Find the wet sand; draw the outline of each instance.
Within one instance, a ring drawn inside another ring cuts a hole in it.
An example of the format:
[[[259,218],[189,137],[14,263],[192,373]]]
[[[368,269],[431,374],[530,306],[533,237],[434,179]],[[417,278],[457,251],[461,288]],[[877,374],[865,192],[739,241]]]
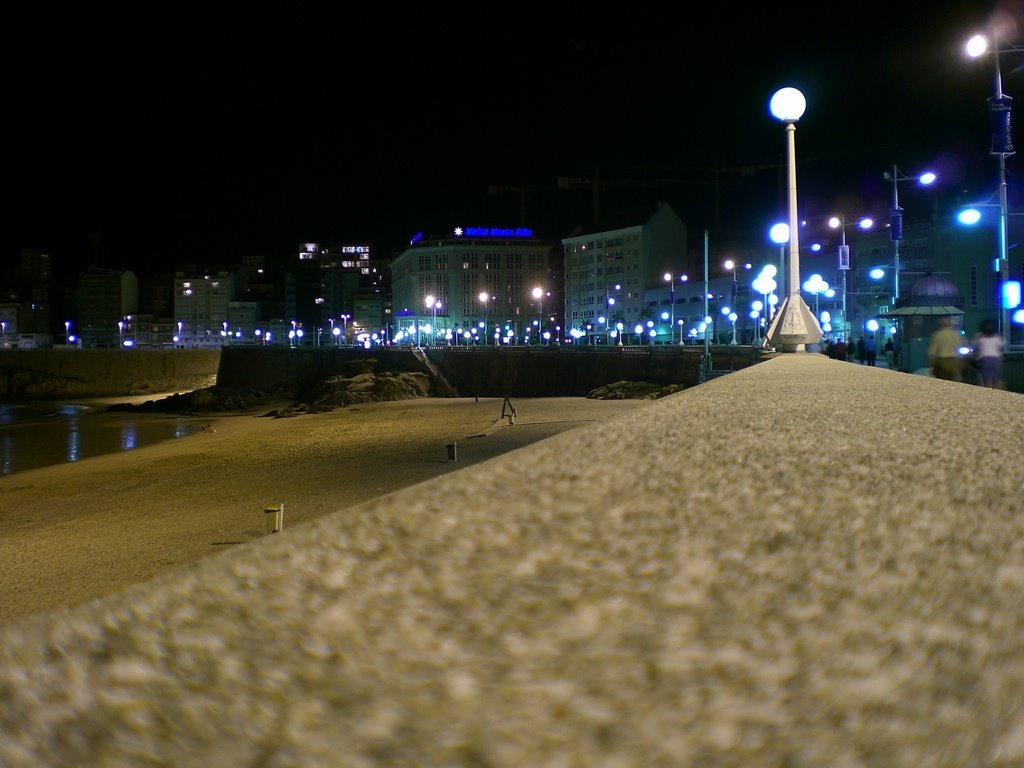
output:
[[[410,400],[351,406],[328,413],[273,419],[254,413],[209,416],[209,431],[127,452],[94,457],[76,463],[29,470],[0,478],[0,623],[31,613],[81,603],[264,536],[266,507],[283,504],[286,529],[534,443],[587,422],[610,418],[649,403],[635,400],[604,401],[581,398],[540,398],[513,401],[517,411],[514,425],[502,416],[503,398]],[[480,493],[488,493],[488,477],[481,471]],[[451,461],[448,446],[454,446],[455,459]]]

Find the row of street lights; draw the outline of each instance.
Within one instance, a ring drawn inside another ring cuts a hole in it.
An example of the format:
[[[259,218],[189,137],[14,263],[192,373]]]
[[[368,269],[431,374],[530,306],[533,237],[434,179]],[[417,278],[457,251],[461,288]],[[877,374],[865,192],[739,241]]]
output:
[[[807,343],[816,343],[823,336],[817,315],[811,315],[799,292],[799,244],[798,239],[795,146],[795,126],[806,110],[806,99],[798,89],[785,86],[774,93],[769,104],[770,113],[784,124],[787,138],[788,203],[789,223],[786,295],[768,331],[768,337],[777,349],[785,351],[804,351]],[[1000,54],[1024,51],[1024,47],[1013,45],[1001,48],[998,35],[993,33],[991,43],[986,35],[975,35],[968,40],[965,49],[968,56],[975,58],[991,51],[995,64],[994,94],[989,101],[993,129],[991,153],[996,156],[998,164],[998,189],[1000,216],[998,241],[999,305],[999,323],[1005,347],[1009,348],[1011,340],[1008,292],[1020,291],[1009,286],[1009,266],[1007,248],[1007,220],[1008,214],[1005,161],[1014,151],[1010,129],[1012,99],[1002,92]],[[899,244],[903,235],[903,210],[899,206],[898,183],[913,179],[926,186],[935,181],[935,175],[929,172],[916,177],[904,176],[894,164],[883,176],[892,183],[892,206],[890,210],[890,238],[893,243],[893,305],[900,299],[900,277]],[[843,240],[840,250],[840,268],[845,279],[849,265],[844,228]],[[846,292],[844,284],[844,322]]]
[[[531,290],[531,295],[537,303],[538,311],[536,324],[538,333],[538,343],[544,338],[543,321],[543,297],[551,294],[538,285]],[[484,309],[484,328],[489,327],[489,304],[497,298],[486,291],[480,291],[477,297]],[[432,295],[427,295],[424,300],[425,307],[430,309],[432,314],[432,328],[436,328],[436,312],[444,306],[441,300]],[[420,328],[417,322],[417,346],[420,346]],[[498,343],[499,334],[495,332],[495,344]]]

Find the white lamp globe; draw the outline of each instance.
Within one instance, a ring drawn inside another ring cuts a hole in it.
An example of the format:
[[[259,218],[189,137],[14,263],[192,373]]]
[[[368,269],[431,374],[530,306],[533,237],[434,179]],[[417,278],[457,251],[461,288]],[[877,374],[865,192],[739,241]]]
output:
[[[770,101],[770,112],[777,119],[783,122],[796,122],[801,118],[806,109],[806,100],[804,96],[798,89],[791,87],[785,87],[778,90],[772,97]]]
[[[789,225],[785,223],[778,223],[773,225],[769,231],[769,236],[773,243],[781,245],[789,242]]]

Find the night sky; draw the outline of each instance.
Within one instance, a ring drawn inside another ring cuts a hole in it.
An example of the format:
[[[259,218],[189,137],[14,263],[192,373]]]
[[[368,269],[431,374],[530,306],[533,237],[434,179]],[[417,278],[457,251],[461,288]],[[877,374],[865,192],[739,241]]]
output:
[[[966,61],[961,52],[967,34],[1005,15],[1024,20],[1019,3],[937,2],[915,8],[829,4],[812,20],[804,7],[766,6],[754,17],[709,7],[690,20],[685,7],[625,5],[604,16],[592,6],[485,13],[393,7],[372,11],[232,7],[187,9],[149,4],[39,4],[14,11],[4,30],[5,96],[3,259],[9,263],[22,247],[42,248],[61,266],[93,264],[142,270],[171,263],[235,261],[243,255],[287,256],[302,242],[366,242],[386,256],[418,231],[437,233],[455,224],[526,225],[555,240],[591,217],[591,188],[581,183],[559,190],[557,179],[602,180],[601,213],[656,199],[670,202],[693,232],[759,231],[784,216],[781,168],[786,134],[766,108],[773,92],[786,84],[802,89],[809,105],[796,133],[800,205],[809,214],[888,205],[884,172],[895,162],[903,173],[937,167],[946,193],[976,200],[995,192],[995,162],[989,154],[988,98],[993,94],[994,61]],[[1016,97],[1024,83],[1022,55],[1002,58],[1004,91]],[[1024,44],[1024,29],[1007,37]]]

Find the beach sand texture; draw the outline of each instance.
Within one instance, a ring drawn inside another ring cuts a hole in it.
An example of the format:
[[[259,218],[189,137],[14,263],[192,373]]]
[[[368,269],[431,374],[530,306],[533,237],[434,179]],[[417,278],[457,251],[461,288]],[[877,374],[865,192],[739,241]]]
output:
[[[0,477],[0,623],[32,613],[78,604],[265,536],[265,508],[283,503],[286,529],[522,447],[580,425],[640,408],[649,401],[548,398],[513,400],[517,412],[514,425],[503,417],[503,398],[421,399],[353,405],[330,412],[277,419],[260,416],[267,411],[210,416],[211,430],[144,448]],[[488,493],[488,478],[481,474],[480,493]],[[457,458],[450,461],[448,446],[454,444]]]

